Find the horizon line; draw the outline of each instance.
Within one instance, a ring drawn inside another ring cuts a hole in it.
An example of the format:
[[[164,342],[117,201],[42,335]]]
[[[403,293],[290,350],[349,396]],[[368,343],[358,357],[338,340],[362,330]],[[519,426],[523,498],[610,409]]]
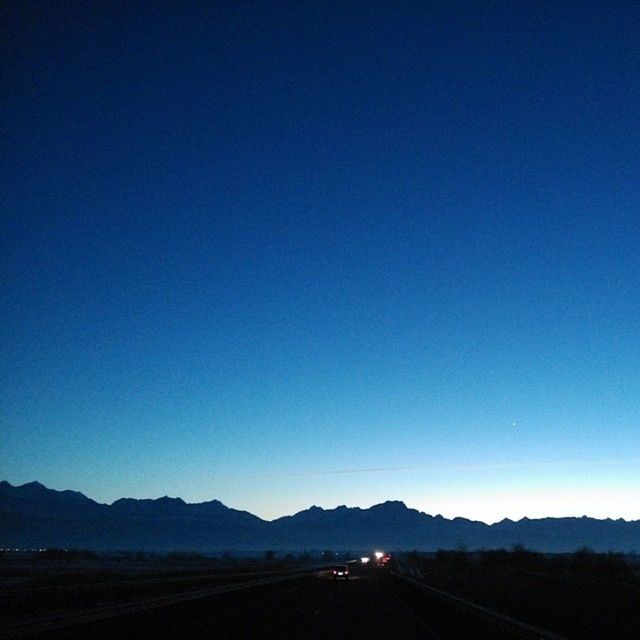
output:
[[[98,504],[109,507],[121,499],[144,500],[156,501],[165,498],[180,500],[187,505],[199,505],[214,501],[220,503],[226,508],[251,514],[263,521],[269,523],[284,517],[291,517],[315,507],[324,511],[333,511],[341,507],[365,511],[374,507],[390,503],[402,503],[406,508],[434,518],[439,517],[452,521],[456,519],[462,519],[474,522],[479,522],[488,526],[492,526],[505,520],[517,523],[523,520],[542,520],[546,519],[585,518],[601,521],[609,520],[614,521],[622,520],[627,523],[640,522],[640,518],[613,517],[609,516],[601,518],[585,514],[579,515],[531,517],[526,515],[516,519],[505,516],[498,520],[488,521],[460,515],[450,517],[444,516],[440,513],[434,514],[407,505],[404,500],[392,499],[374,503],[368,507],[340,505],[327,508],[313,504],[305,508],[290,514],[286,514],[269,519],[261,517],[250,511],[229,506],[216,498],[199,502],[188,502],[179,496],[172,497],[167,495],[159,496],[155,498],[131,498],[121,497],[114,500],[110,503],[106,502],[100,502],[75,489],[53,489],[36,480],[14,485],[7,480],[0,480],[0,483],[5,482],[15,489],[31,484],[38,484],[47,490],[61,493],[67,491],[79,493],[88,499]],[[601,461],[601,464],[610,464],[615,461]],[[631,463],[635,461],[625,461]]]

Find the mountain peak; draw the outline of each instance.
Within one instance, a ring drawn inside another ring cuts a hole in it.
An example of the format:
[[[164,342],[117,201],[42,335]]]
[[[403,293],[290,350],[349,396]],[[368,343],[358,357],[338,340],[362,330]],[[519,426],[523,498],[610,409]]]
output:
[[[371,506],[371,509],[382,510],[392,512],[397,512],[406,511],[409,509],[403,501],[395,500],[389,500],[379,504]]]
[[[173,498],[166,495],[156,499],[156,502],[166,504],[186,504],[184,500],[182,498],[178,497]]]
[[[44,485],[37,481],[32,481],[16,487],[17,488],[31,492],[51,491],[51,489],[47,489]]]

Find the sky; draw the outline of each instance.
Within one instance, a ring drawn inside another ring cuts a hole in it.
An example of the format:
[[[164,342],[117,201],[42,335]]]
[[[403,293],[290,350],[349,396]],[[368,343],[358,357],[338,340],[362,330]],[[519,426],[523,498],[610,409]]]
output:
[[[640,5],[633,2],[179,2],[10,2],[2,3],[1,177],[0,476],[15,485],[37,480],[52,488],[78,490],[101,502],[168,495],[194,502],[214,499],[269,519],[315,506],[367,506],[394,498],[427,513],[484,520],[549,516],[640,517]]]

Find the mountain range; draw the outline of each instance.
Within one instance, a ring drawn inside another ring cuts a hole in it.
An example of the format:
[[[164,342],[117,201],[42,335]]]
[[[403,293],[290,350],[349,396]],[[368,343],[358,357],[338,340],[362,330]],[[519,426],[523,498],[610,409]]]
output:
[[[509,548],[517,544],[543,552],[565,552],[587,547],[597,551],[640,551],[640,522],[582,517],[505,520],[491,525],[462,518],[447,519],[439,515],[433,516],[407,507],[403,502],[391,501],[366,508],[340,506],[332,510],[314,506],[293,515],[267,521],[247,512],[229,508],[217,500],[190,505],[179,498],[138,499],[122,498],[109,505],[99,503],[78,492],[52,490],[35,481],[16,487],[3,480],[0,484],[0,548],[83,548],[101,550],[152,550],[156,551],[193,550],[208,552],[228,550],[262,550],[269,549],[295,551],[314,549],[356,550],[377,547],[396,550],[431,550],[461,548]]]

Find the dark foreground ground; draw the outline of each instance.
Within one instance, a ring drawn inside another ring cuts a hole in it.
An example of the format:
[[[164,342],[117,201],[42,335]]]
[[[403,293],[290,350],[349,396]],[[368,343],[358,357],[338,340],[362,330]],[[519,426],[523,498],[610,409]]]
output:
[[[403,556],[403,564],[413,576],[434,587],[568,638],[583,640],[640,640],[640,565],[637,558],[614,553],[595,553],[585,549],[569,554],[544,554],[517,548],[510,551],[501,550],[476,552],[444,551],[428,554],[410,553]]]
[[[419,638],[466,639],[475,638],[500,639],[512,637],[496,631],[472,618],[466,618],[438,601],[423,596],[384,571],[373,571],[354,576],[348,581],[333,581],[328,575],[320,572],[274,584],[264,585],[156,609],[134,613],[29,636],[44,639],[107,639],[132,637],[152,640],[186,638],[298,638],[302,639],[355,638]]]
[[[349,581],[334,581],[326,570],[274,569],[267,571],[166,571],[126,575],[107,572],[91,575],[56,573],[17,584],[5,576],[0,593],[0,639],[21,637],[45,640],[70,640],[128,638],[159,640],[183,638],[291,638],[310,639],[353,638],[382,639],[499,640],[554,637],[527,632],[481,614],[464,604],[427,592],[419,585],[437,583],[440,590],[445,586],[442,575],[450,577],[447,591],[541,628],[572,640],[591,638],[639,639],[637,608],[617,601],[615,593],[598,592],[602,604],[594,619],[600,623],[585,622],[586,614],[571,622],[577,611],[551,606],[555,598],[545,600],[546,606],[541,611],[533,583],[528,605],[517,611],[507,597],[496,598],[495,584],[488,578],[496,572],[482,574],[484,589],[474,594],[467,569],[445,565],[438,559],[421,562],[426,574],[417,579],[417,568],[403,562],[392,563],[387,569],[353,564]],[[524,593],[524,587],[512,571],[502,588],[502,596]],[[450,571],[439,576],[433,567],[447,566]],[[624,617],[607,615],[607,607],[612,612],[628,611]],[[542,591],[549,592],[549,582]]]

